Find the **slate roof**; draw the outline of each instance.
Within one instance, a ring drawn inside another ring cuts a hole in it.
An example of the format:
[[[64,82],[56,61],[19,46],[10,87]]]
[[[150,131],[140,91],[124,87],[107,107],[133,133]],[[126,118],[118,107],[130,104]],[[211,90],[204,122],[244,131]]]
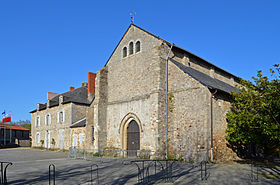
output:
[[[193,78],[195,79],[205,86],[206,86],[211,89],[216,89],[224,92],[229,93],[232,91],[237,92],[239,92],[238,89],[222,81],[211,77],[197,70],[190,67],[184,65],[171,58],[168,59],[175,64],[178,67],[185,73],[189,75]]]
[[[67,92],[60,94],[51,99],[49,103],[50,104],[49,106],[50,108],[59,105],[59,97],[62,96],[63,96],[63,100],[62,104],[66,104],[71,102],[74,103],[86,105],[90,105],[91,102],[88,99],[88,88],[87,86],[84,86],[77,88],[71,91],[67,91]],[[47,103],[43,104],[40,104],[39,109],[39,110],[43,110],[47,108]],[[36,108],[34,111],[33,109],[30,113],[36,112],[37,110]]]
[[[71,128],[81,127],[85,127],[86,125],[86,118],[84,118],[72,124],[70,127]]]

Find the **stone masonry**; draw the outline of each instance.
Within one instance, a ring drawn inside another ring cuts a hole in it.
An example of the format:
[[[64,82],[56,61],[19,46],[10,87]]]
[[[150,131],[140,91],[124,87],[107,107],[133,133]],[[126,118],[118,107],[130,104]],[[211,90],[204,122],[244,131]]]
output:
[[[45,147],[61,148],[59,141],[59,132],[63,132],[63,149],[74,145],[81,148],[98,151],[108,148],[128,150],[134,144],[139,145],[139,150],[166,151],[166,139],[169,151],[186,151],[190,154],[203,150],[208,152],[211,159],[224,161],[236,158],[235,154],[228,147],[225,139],[226,121],[226,114],[231,106],[230,91],[237,91],[234,86],[239,84],[240,79],[203,59],[150,33],[135,25],[131,24],[103,68],[97,72],[96,77],[89,74],[89,78],[95,81],[88,86],[92,92],[88,94],[88,102],[84,105],[72,102],[54,107],[32,112],[32,135],[41,134],[40,139],[49,142],[46,134],[50,133],[55,142],[54,146],[49,146],[44,143]],[[137,122],[139,138],[134,141],[130,139],[130,124]],[[169,53],[168,72],[168,109],[166,110],[166,60]],[[63,124],[56,121],[56,115],[62,108],[65,112],[65,119]],[[53,119],[51,125],[45,125],[43,117],[49,113]],[[168,139],[165,135],[166,125],[166,111],[168,114]],[[33,140],[33,146],[41,146],[42,142]],[[41,120],[41,125],[36,127],[37,115]],[[80,125],[72,128],[73,124]],[[56,96],[50,93],[50,97]],[[86,120],[84,125],[82,119]]]

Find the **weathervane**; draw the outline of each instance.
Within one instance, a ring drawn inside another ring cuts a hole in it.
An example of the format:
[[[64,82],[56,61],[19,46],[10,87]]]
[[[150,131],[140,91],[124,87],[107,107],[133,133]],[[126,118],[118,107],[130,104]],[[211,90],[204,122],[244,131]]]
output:
[[[137,12],[131,11],[130,13],[131,23],[134,24],[134,20],[136,13]]]

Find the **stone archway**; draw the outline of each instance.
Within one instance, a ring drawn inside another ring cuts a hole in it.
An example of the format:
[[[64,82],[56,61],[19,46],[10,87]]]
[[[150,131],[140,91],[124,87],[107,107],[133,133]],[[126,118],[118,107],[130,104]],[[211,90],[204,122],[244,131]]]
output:
[[[121,137],[121,148],[125,150],[127,150],[127,137],[128,127],[133,120],[137,124],[139,131],[139,143],[143,135],[143,130],[142,125],[139,118],[133,113],[128,113],[122,120],[119,129],[119,133]],[[139,144],[139,150],[140,148],[141,150],[141,145]]]

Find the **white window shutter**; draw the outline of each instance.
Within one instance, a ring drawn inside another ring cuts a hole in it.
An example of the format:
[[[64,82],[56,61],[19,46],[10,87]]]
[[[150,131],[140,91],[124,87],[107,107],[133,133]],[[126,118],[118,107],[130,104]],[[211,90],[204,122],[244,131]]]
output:
[[[47,115],[45,115],[45,125],[48,125],[47,120]]]
[[[57,112],[57,123],[59,123],[59,112]]]
[[[51,119],[52,121],[51,117],[51,114],[49,114],[49,125],[51,125]]]
[[[40,143],[40,133],[38,133],[38,143]]]
[[[39,117],[38,121],[39,119],[38,126],[40,126],[40,115]]]

